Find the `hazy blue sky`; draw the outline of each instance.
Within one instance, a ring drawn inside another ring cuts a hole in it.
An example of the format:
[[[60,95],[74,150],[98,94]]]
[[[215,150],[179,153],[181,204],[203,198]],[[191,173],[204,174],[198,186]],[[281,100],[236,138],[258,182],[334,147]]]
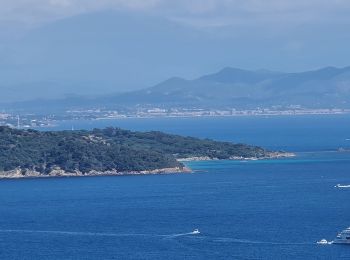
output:
[[[182,22],[186,24],[205,28],[212,27],[232,26],[265,25],[278,29],[282,26],[299,26],[305,23],[310,24],[340,24],[349,23],[350,2],[346,0],[258,0],[142,0],[0,0],[0,17],[2,23],[15,22],[22,22],[34,24],[47,22],[59,18],[90,12],[98,11],[107,9],[126,10],[151,13],[157,15]]]
[[[31,85],[27,89],[30,93],[35,88],[41,91],[49,85],[59,84],[63,93],[81,93],[83,89],[90,89],[93,94],[97,88],[100,92],[122,91],[150,86],[171,76],[178,76],[192,78],[229,66],[255,70],[261,68],[285,71],[299,71],[328,66],[336,66],[341,67],[350,65],[349,59],[350,33],[350,1],[345,0],[215,0],[0,0],[0,88],[15,92],[21,87]]]

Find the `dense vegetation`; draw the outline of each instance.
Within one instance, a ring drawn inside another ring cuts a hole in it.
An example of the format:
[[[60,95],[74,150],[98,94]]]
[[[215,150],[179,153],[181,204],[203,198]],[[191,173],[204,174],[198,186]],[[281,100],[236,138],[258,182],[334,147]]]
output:
[[[235,144],[224,142],[218,142],[207,139],[203,140],[190,137],[185,137],[157,132],[134,132],[117,128],[95,129],[91,131],[80,130],[76,131],[43,132],[32,130],[19,130],[1,126],[0,131],[0,171],[8,171],[18,168],[35,171],[46,174],[58,167],[63,170],[69,172],[80,171],[84,173],[94,170],[103,172],[108,170],[131,171],[151,170],[163,168],[182,167],[181,163],[175,159],[180,158],[185,158],[197,156],[207,156],[211,158],[227,159],[233,156],[254,157],[263,157],[268,153],[262,148],[240,144]]]

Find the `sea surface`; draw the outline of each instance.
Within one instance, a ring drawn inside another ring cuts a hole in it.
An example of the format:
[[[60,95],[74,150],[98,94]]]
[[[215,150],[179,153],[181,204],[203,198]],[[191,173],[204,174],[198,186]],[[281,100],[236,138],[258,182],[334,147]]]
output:
[[[296,152],[298,157],[288,159],[257,161],[216,161],[187,163],[196,173],[186,174],[136,176],[0,180],[0,259],[304,259],[350,259],[350,246],[334,245],[317,245],[316,241],[323,239],[333,240],[338,232],[350,226],[350,189],[334,188],[336,184],[350,184],[350,152],[337,152],[338,148],[350,148],[350,116],[287,116],[283,117],[178,118],[104,120],[94,121],[67,121],[59,124],[53,129],[89,129],[97,127],[114,126],[135,130],[159,130],[178,134],[260,145],[269,149]],[[201,233],[196,235],[190,233],[197,227]]]

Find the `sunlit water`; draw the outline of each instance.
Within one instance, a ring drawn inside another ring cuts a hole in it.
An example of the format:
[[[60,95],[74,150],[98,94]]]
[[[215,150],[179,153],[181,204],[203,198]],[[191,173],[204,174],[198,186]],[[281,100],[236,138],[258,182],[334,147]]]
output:
[[[197,172],[191,174],[137,176],[4,180],[0,181],[0,259],[210,259],[350,259],[350,246],[330,245],[317,245],[316,241],[323,239],[333,240],[338,232],[350,225],[350,189],[333,187],[338,184],[350,184],[350,152],[335,152],[339,147],[350,148],[350,116],[328,116],[323,117],[222,118],[172,119],[148,119],[86,122],[66,122],[55,129],[83,128],[101,127],[110,125],[137,130],[160,130],[168,132],[194,136],[262,145],[270,149],[281,149],[298,152],[296,158],[280,160],[256,161],[227,161],[193,162],[188,165]],[[202,232],[196,235],[191,232],[197,228]]]

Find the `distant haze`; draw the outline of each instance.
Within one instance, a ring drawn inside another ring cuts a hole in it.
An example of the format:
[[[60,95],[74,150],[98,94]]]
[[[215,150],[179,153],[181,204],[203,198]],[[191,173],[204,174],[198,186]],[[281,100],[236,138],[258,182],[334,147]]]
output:
[[[348,49],[350,38],[348,31],[350,24],[348,13],[350,6],[348,1],[336,1],[330,4],[323,1],[277,1],[273,0],[261,1],[208,1],[168,1],[164,0],[124,1],[81,1],[75,0],[53,1],[30,0],[26,1],[12,0],[14,1],[2,1],[0,13],[0,79],[1,103],[39,98],[52,99],[78,95],[91,96],[129,91],[149,87],[169,78],[175,76],[191,79],[216,71],[228,66],[252,70],[265,69],[285,72],[304,71],[329,66],[345,67],[350,64]]]
[[[118,94],[100,95],[93,97],[72,95],[63,99],[49,100],[36,100],[6,104],[1,104],[0,107],[12,110],[32,111],[39,112],[77,110],[90,110],[94,108],[112,110],[130,110],[135,111],[144,108],[180,109],[223,109],[227,110],[236,109],[276,108],[282,110],[286,108],[336,109],[350,109],[350,67],[339,68],[333,67],[326,67],[321,69],[296,73],[287,73],[264,70],[251,71],[235,68],[227,67],[215,73],[206,75],[193,80],[189,80],[178,77],[173,77],[152,87]]]

